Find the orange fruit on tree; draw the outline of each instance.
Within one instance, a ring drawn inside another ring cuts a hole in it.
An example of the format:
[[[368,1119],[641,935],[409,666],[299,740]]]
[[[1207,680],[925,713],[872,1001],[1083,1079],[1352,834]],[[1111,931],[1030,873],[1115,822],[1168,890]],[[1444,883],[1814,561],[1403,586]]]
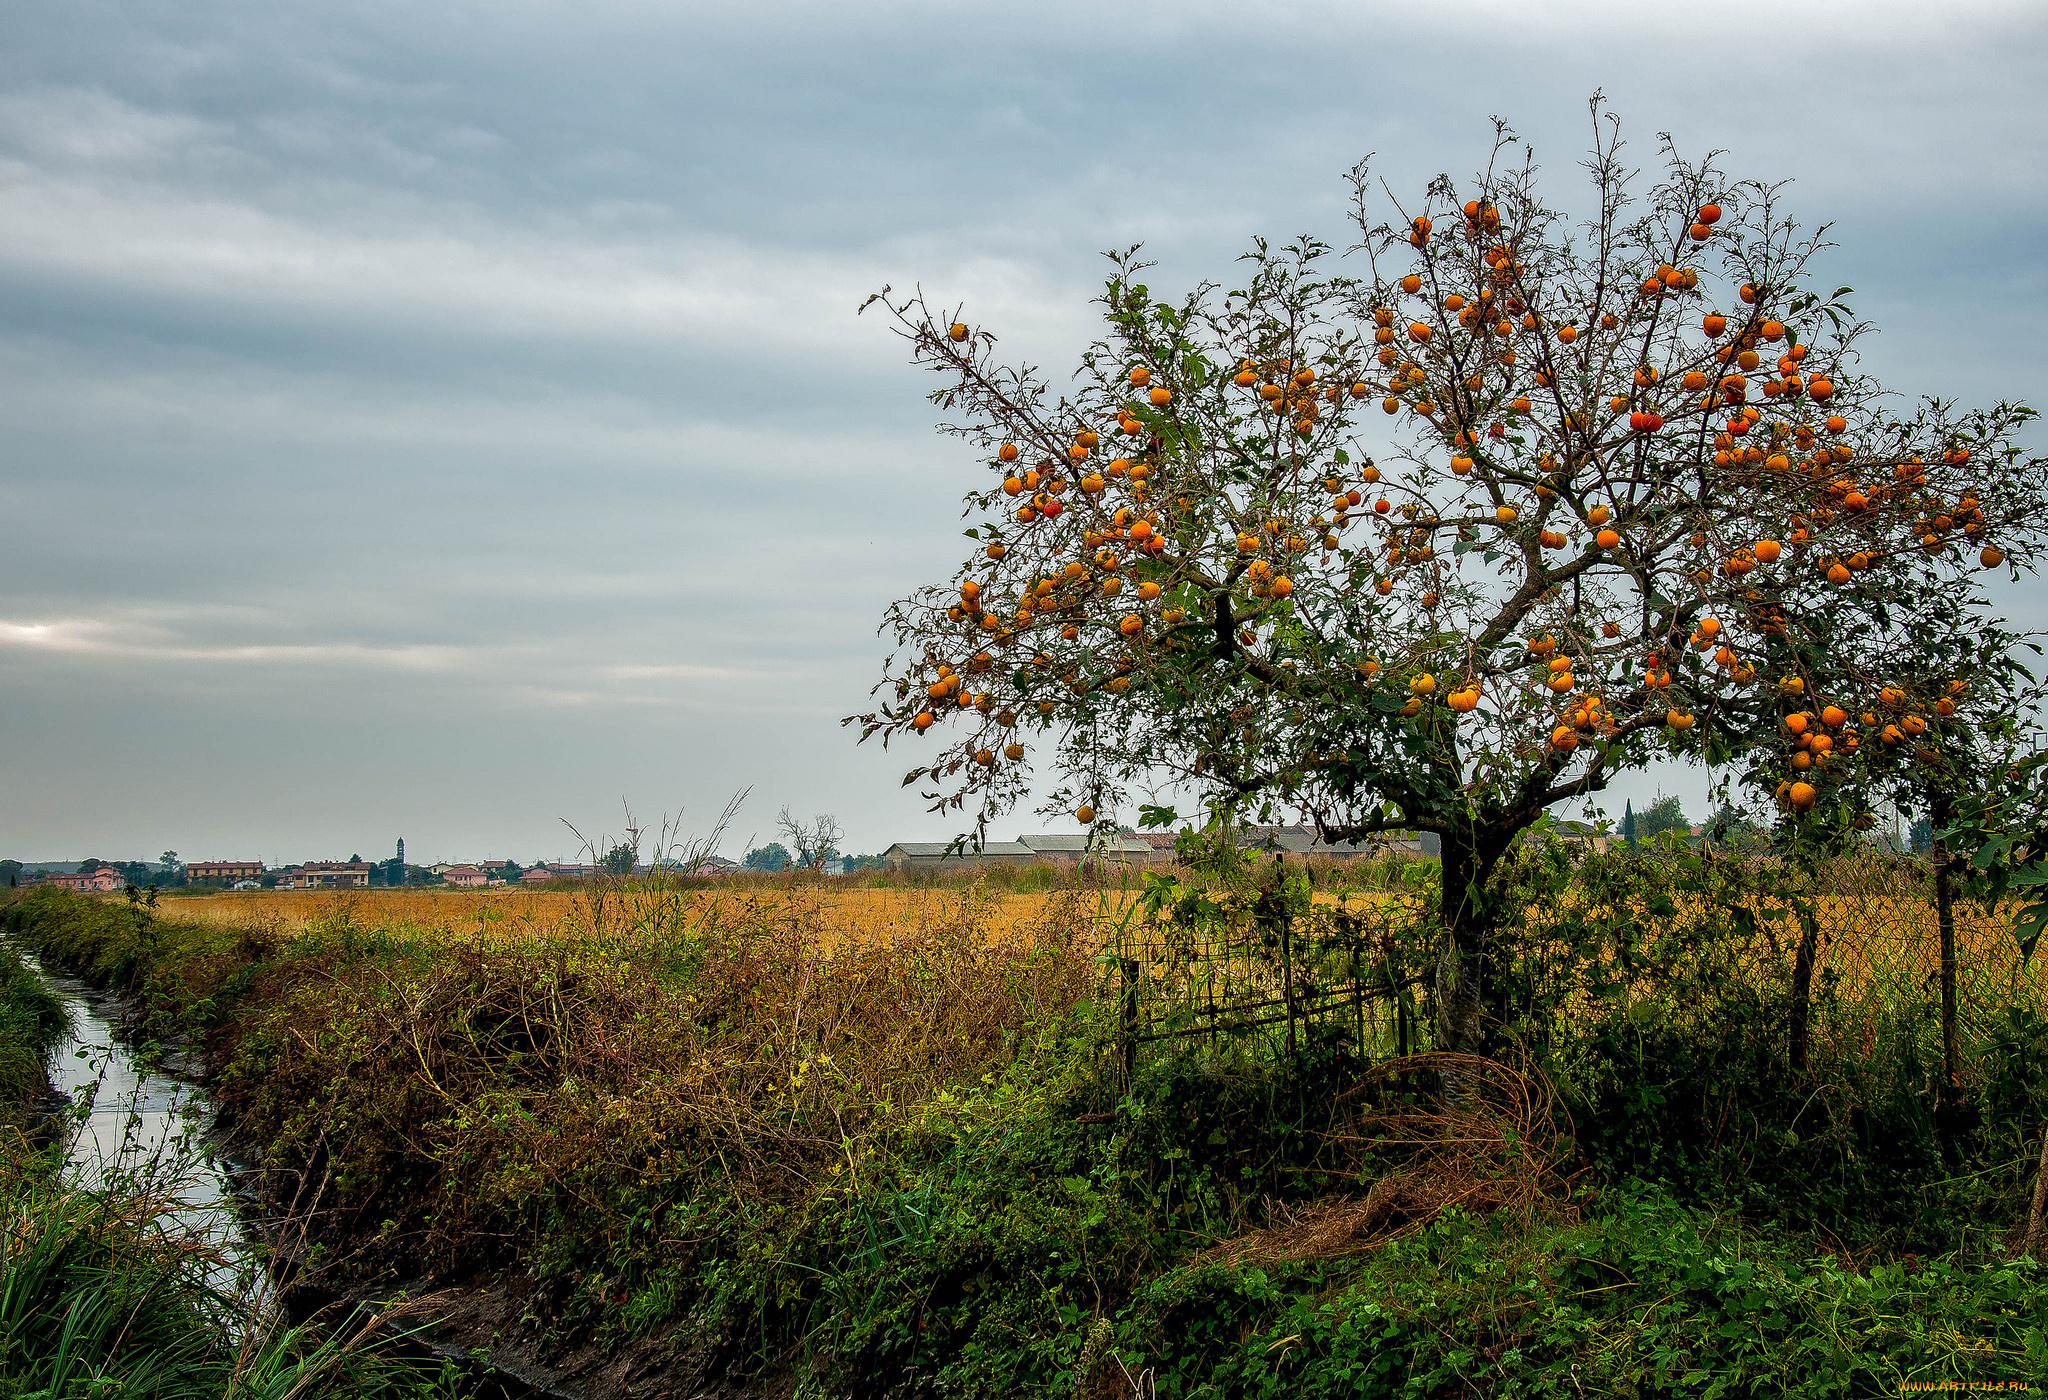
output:
[[[1148,367],[1141,365],[1130,368],[1129,381],[1133,386],[1144,387],[1150,382],[1151,373]]]
[[[951,340],[957,343],[966,341],[970,335],[970,330],[965,324],[955,323],[950,326],[948,333]]]
[[[1810,784],[1802,781],[1793,783],[1788,790],[1788,798],[1793,809],[1800,812],[1807,811],[1815,805],[1818,795],[1817,790]]]
[[[1163,407],[1170,403],[1172,398],[1171,391],[1163,386],[1154,386],[1149,391],[1148,398],[1154,407]]]
[[[934,716],[928,709],[917,714],[912,721],[913,728],[920,733],[929,729],[934,722]]]
[[[1078,821],[1084,824],[1093,824],[1096,814],[1092,806],[1084,803],[1076,809],[1075,816]]]
[[[2004,562],[2005,555],[2001,548],[1994,545],[1988,545],[1980,552],[1980,562],[1984,568],[1988,569],[1997,567]]]
[[[1006,442],[1000,446],[997,454],[1000,461],[1005,463],[1014,462],[1020,453],[1016,444]]]

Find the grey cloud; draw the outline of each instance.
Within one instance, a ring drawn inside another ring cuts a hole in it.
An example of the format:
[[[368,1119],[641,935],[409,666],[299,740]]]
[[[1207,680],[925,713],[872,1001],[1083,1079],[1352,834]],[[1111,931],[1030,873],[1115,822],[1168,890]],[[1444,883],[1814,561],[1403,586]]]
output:
[[[1727,145],[1739,170],[1795,179],[1794,203],[1839,227],[1836,267],[1887,327],[1872,362],[1902,382],[1974,397],[2031,393],[2044,367],[2030,308],[2043,264],[2042,18],[2035,6],[1723,5],[1715,34],[1769,36],[1725,51],[1686,14],[1617,3],[1525,4],[1032,6],[306,5],[87,3],[14,5],[0,19],[0,764],[0,846],[23,855],[194,847],[287,856],[367,848],[405,828],[421,851],[555,853],[555,816],[609,812],[615,799],[707,809],[751,783],[762,805],[839,811],[861,847],[952,831],[896,787],[901,756],[853,747],[835,719],[861,703],[882,649],[872,630],[885,602],[953,564],[969,463],[929,431],[933,411],[884,326],[851,310],[883,281],[959,300],[1018,357],[1063,367],[1089,335],[1100,248],[1145,239],[1163,288],[1219,275],[1252,233],[1344,232],[1341,172],[1366,151],[1397,188],[1478,161],[1491,112],[1517,121],[1562,186],[1585,136],[1584,93],[1605,84],[1646,162],[1665,128],[1692,151]]]

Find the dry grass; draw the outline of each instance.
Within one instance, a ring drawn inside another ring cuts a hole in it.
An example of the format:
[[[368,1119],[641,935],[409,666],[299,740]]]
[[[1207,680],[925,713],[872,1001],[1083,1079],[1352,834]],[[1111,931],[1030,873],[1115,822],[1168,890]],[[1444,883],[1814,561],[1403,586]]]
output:
[[[1212,1247],[1191,1262],[1229,1266],[1328,1259],[1375,1248],[1422,1228],[1454,1206],[1482,1214],[1507,1209],[1525,1218],[1541,1208],[1563,1209],[1569,1186],[1556,1172],[1570,1146],[1554,1132],[1554,1105],[1548,1084],[1502,1064],[1473,1056],[1433,1053],[1383,1061],[1340,1100],[1345,1107],[1381,1096],[1389,1087],[1408,1080],[1423,1093],[1366,1110],[1342,1122],[1328,1137],[1352,1151],[1397,1149],[1403,1162],[1377,1179],[1365,1196],[1320,1199],[1295,1209],[1275,1205],[1272,1224]],[[1417,1106],[1441,1077],[1462,1085],[1463,1095],[1452,1105]]]

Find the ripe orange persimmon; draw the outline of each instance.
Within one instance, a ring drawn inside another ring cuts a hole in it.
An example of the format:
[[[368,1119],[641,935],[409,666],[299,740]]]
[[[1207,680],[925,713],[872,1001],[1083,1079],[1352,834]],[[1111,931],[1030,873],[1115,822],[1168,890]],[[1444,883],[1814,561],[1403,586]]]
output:
[[[1787,793],[1791,806],[1795,811],[1802,812],[1809,810],[1815,805],[1818,795],[1817,790],[1810,784],[1802,781],[1792,783]]]
[[[1131,368],[1129,372],[1129,381],[1133,386],[1143,387],[1150,383],[1151,373],[1148,367],[1140,365]]]
[[[948,334],[950,339],[955,342],[965,342],[969,337],[971,333],[968,327],[961,323],[954,323],[949,328]]]
[[[1997,567],[2004,562],[2005,556],[2003,550],[1994,545],[1988,545],[1980,552],[1980,562],[1984,568],[1988,569]]]
[[[1007,442],[1000,445],[997,456],[999,460],[1005,463],[1014,462],[1019,457],[1019,450],[1016,444]]]
[[[1084,824],[1093,824],[1096,815],[1095,810],[1091,805],[1083,804],[1076,809],[1075,814],[1076,820]]]
[[[1601,549],[1613,549],[1619,544],[1621,538],[1618,532],[1611,528],[1603,528],[1596,533],[1595,542]]]
[[[1776,562],[1782,553],[1782,547],[1777,540],[1765,539],[1757,542],[1751,549],[1755,559],[1761,563],[1768,564]]]
[[[1163,407],[1170,403],[1172,398],[1172,392],[1163,386],[1155,386],[1150,389],[1148,395],[1149,400],[1154,407]]]

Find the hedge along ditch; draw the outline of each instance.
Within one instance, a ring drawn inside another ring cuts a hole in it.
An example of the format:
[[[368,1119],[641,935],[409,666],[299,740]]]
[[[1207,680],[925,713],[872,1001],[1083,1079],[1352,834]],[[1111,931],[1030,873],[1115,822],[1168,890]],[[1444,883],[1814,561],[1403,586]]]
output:
[[[1918,1098],[1927,1041],[1914,1007],[1825,1007],[1806,1081],[1783,1065],[1782,983],[1714,953],[1712,928],[1692,928],[1701,975],[1667,980],[1669,1014],[1646,1018],[1637,999],[1561,999],[1519,1045],[1542,1112],[1493,1103],[1498,1131],[1481,1149],[1431,1164],[1416,1118],[1436,1111],[1430,1076],[1366,1062],[1340,1036],[1308,1035],[1292,1061],[1255,1042],[1165,1047],[1121,1085],[1094,1000],[1097,944],[1085,903],[1051,904],[1039,925],[991,940],[973,893],[893,940],[822,950],[791,906],[762,904],[713,924],[651,918],[598,935],[574,925],[521,946],[340,919],[286,940],[144,918],[71,896],[36,895],[11,907],[7,922],[38,946],[129,987],[159,1022],[200,1036],[242,1137],[264,1144],[275,1189],[316,1207],[316,1234],[339,1276],[516,1281],[550,1337],[623,1348],[669,1338],[705,1373],[804,1372],[845,1393],[1262,1395],[1520,1393],[1844,1393],[1917,1378],[2046,1376],[2038,1267],[2009,1258],[2047,1095],[2048,1035],[2034,1006],[1970,1026],[1976,1130],[1945,1160]],[[1580,957],[1602,962],[1599,922],[1579,918]]]

